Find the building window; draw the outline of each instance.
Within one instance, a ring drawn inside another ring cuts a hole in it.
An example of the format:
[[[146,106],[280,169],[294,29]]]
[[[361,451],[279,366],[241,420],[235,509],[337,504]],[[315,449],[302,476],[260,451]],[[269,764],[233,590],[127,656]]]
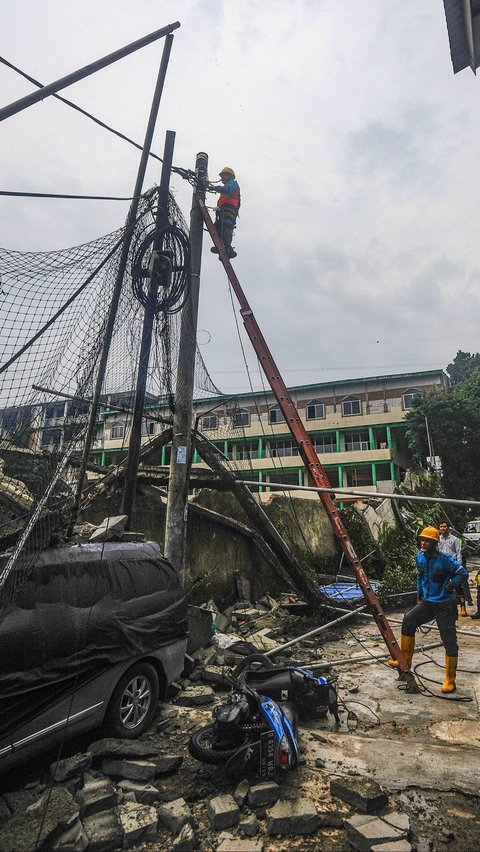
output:
[[[347,468],[346,473],[347,487],[355,487],[370,486],[373,484],[371,468],[369,465],[368,467]]]
[[[214,430],[218,428],[218,418],[216,414],[207,414],[202,417],[202,430]]]
[[[276,424],[280,423],[285,422],[285,418],[280,408],[277,404],[276,406],[272,406],[269,410],[269,424]]]
[[[61,441],[61,429],[44,429],[42,435],[42,446],[58,446]]]
[[[155,433],[155,421],[147,420],[142,423],[141,435],[145,436],[153,436]]]
[[[403,401],[404,409],[410,409],[412,406],[413,400],[420,397],[421,395],[420,391],[415,388],[409,388],[404,392],[403,397]]]
[[[312,400],[307,403],[307,420],[319,419],[323,419],[325,416],[325,408],[323,402],[320,400]]]
[[[116,439],[123,438],[125,429],[124,424],[120,423],[117,423],[112,426],[111,431],[111,438],[112,440]]]
[[[357,433],[345,433],[345,451],[369,450],[369,441],[367,432],[361,432]]]
[[[326,435],[324,436],[315,436],[313,441],[315,450],[318,453],[323,453],[336,452],[336,440],[335,435]]]
[[[244,409],[239,409],[234,412],[232,419],[232,424],[233,428],[248,427],[250,424],[250,414],[248,410]]]
[[[361,414],[361,402],[359,398],[355,396],[347,396],[342,402],[342,412],[343,416],[352,416]]]
[[[247,443],[245,444],[228,444],[227,458],[232,461],[247,461],[258,458],[258,444],[254,443],[254,444]]]
[[[273,457],[296,456],[299,454],[298,446],[291,440],[285,439],[287,440],[267,441],[267,456]]]

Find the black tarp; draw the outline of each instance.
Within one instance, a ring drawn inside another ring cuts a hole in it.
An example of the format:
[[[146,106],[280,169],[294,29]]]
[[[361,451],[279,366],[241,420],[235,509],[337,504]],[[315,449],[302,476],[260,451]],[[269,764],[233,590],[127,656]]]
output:
[[[187,609],[183,589],[175,570],[163,556],[157,543],[120,543],[82,545],[46,551],[40,555],[28,578],[16,595],[14,606],[0,624],[0,735],[16,724],[24,721],[112,665],[148,653],[187,635]]]

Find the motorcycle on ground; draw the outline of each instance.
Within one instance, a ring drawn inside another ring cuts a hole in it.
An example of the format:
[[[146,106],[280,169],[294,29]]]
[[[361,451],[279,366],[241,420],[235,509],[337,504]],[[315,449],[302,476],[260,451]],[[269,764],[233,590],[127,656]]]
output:
[[[246,668],[238,674],[234,681],[228,701],[214,709],[213,723],[198,730],[191,735],[189,742],[189,753],[199,761],[212,765],[223,765],[228,776],[236,778],[251,772],[266,780],[273,779],[277,771],[295,769],[298,763],[297,722],[324,718],[329,711],[339,723],[336,688],[334,679],[317,678],[307,670],[291,666],[279,668],[272,667],[269,659],[265,658],[265,664],[271,667],[261,669]]]

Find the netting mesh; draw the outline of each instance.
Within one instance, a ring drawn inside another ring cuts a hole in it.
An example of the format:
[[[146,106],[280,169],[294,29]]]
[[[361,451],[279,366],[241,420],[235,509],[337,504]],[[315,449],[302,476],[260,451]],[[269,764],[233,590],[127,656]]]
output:
[[[0,249],[0,613],[13,592],[6,577],[15,562],[16,585],[23,580],[19,562],[27,570],[33,555],[65,531],[69,522],[92,396],[124,240],[129,237],[125,227],[86,244],[61,251],[28,253]],[[142,197],[133,231],[101,397],[104,402],[113,400],[127,415],[133,401],[143,320],[142,281],[155,227],[156,190],[151,190]],[[163,415],[172,414],[181,316],[179,311],[185,295],[178,284],[181,272],[189,280],[189,270],[185,269],[188,240],[186,225],[172,195],[169,201],[169,227],[163,240],[173,259],[171,286],[157,303],[148,379],[146,404],[160,403]],[[221,395],[211,379],[197,347],[195,363],[195,397]],[[94,451],[102,441],[95,440]]]

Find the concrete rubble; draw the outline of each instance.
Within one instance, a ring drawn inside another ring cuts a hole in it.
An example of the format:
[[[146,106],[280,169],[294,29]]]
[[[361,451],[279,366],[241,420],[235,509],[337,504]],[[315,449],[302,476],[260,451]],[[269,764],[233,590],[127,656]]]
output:
[[[279,602],[268,596],[258,602],[242,601],[218,614],[212,601],[207,606],[216,627],[214,641],[188,654],[182,676],[159,708],[150,730],[138,740],[103,738],[96,732],[78,742],[66,743],[61,761],[47,755],[42,763],[0,779],[0,852],[50,849],[77,852],[113,849],[239,852],[288,852],[294,848],[339,852],[355,849],[376,852],[435,852],[473,850],[480,809],[478,714],[480,676],[458,674],[458,696],[473,700],[456,703],[399,691],[395,674],[381,664],[355,663],[358,652],[382,653],[384,649],[373,623],[360,619],[332,629],[317,638],[307,638],[271,658],[277,664],[323,665],[326,673],[332,660],[349,659],[351,665],[333,665],[343,702],[339,729],[330,717],[301,725],[299,732],[300,764],[295,772],[280,772],[270,783],[255,777],[228,779],[220,767],[201,764],[190,756],[187,746],[189,735],[211,721],[213,708],[224,702],[231,685],[231,668],[243,663],[247,654],[273,648],[318,626],[312,615],[289,615]],[[460,637],[461,667],[475,671],[479,645],[474,636],[476,624],[464,621],[460,626],[472,630],[472,638]],[[430,653],[441,664],[443,648]]]

